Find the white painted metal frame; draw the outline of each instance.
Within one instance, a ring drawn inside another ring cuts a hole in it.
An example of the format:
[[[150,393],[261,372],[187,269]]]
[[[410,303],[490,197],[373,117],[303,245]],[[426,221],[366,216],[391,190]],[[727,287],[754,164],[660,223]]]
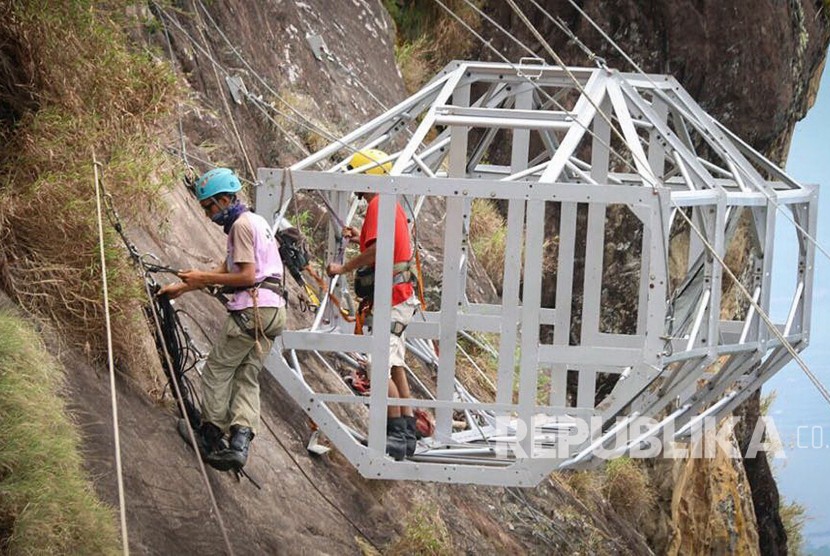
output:
[[[286,332],[265,363],[268,370],[365,477],[503,485],[534,485],[556,468],[591,465],[600,449],[623,453],[648,438],[679,430],[703,416],[728,414],[789,360],[789,354],[750,308],[733,317],[722,315],[723,272],[712,251],[722,257],[748,212],[753,258],[748,287],[764,311],[768,311],[775,230],[779,212],[785,211],[812,236],[817,228],[817,188],[800,185],[709,117],[671,77],[624,74],[603,69],[570,68],[579,83],[578,88],[560,67],[542,66],[532,81],[505,63],[453,62],[419,93],[289,169],[259,169],[256,205],[259,213],[276,216],[294,191],[317,190],[329,197],[343,221],[355,213],[346,206],[352,192],[371,191],[380,194],[376,293],[391,289],[393,219],[395,198],[439,197],[445,207],[440,307],[421,316],[407,330],[414,352],[437,363],[435,399],[411,401],[410,405],[434,409],[438,433],[410,461],[396,462],[384,455],[386,410],[391,403],[384,388],[373,388],[369,397],[312,389],[293,355],[289,364],[282,351],[369,353],[375,369],[388,368],[390,296],[375,295],[373,335],[355,336],[325,302],[311,330]],[[608,215],[627,210],[640,224],[637,298],[628,301],[637,316],[635,329],[612,333],[601,330],[602,290],[614,277],[604,272]],[[474,199],[501,201],[508,208],[502,303],[494,305],[474,303],[466,295],[470,207]],[[487,403],[474,399],[455,374],[457,336],[473,332],[497,332],[499,353],[495,400]],[[799,232],[797,283],[788,320],[778,327],[797,351],[806,347],[809,336],[814,246]],[[688,214],[702,233],[689,232],[689,255],[679,287],[669,288],[669,233],[683,227],[677,210]],[[389,176],[366,175],[343,170],[354,149],[383,147],[394,164]],[[543,296],[546,222],[557,208],[558,244],[555,291]],[[619,445],[617,432],[641,416],[657,418],[656,425]],[[368,407],[365,424],[342,421],[342,406]],[[468,431],[452,432],[452,413],[457,409],[478,422]],[[551,386],[547,399],[539,400],[539,379],[548,373]],[[594,421],[590,434],[580,434],[577,420]],[[420,339],[437,341],[442,348],[436,357]],[[597,400],[600,374],[612,388]],[[308,170],[320,160],[332,163],[329,172]],[[551,343],[543,343],[539,332],[552,325]],[[574,289],[581,290],[580,304],[572,305]],[[530,434],[522,434],[525,425],[534,423]],[[556,300],[543,307],[543,298]]]

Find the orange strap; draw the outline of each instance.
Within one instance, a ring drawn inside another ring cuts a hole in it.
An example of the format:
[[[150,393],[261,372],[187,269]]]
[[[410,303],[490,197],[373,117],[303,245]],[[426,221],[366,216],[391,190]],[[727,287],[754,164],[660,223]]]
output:
[[[373,304],[369,299],[363,299],[359,304],[355,320],[354,335],[363,335],[363,327],[367,317],[372,312]]]
[[[425,302],[423,280],[420,257],[420,253],[418,248],[416,244],[415,251],[415,256],[417,275],[417,285],[418,293],[422,311],[426,311]]]
[[[338,298],[334,294],[330,294],[330,298],[332,302],[339,311],[344,320],[348,322],[354,322],[355,318],[350,315],[348,311],[342,307]],[[304,268],[314,279],[323,292],[327,290],[328,286],[325,282],[313,269],[310,264]]]

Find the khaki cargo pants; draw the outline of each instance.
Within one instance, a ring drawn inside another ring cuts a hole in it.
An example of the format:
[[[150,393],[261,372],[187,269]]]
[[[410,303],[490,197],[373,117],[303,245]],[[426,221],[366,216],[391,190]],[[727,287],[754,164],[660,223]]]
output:
[[[286,308],[258,307],[260,321],[265,330],[258,335],[259,349],[254,338],[239,326],[232,316],[228,316],[221,334],[209,355],[202,374],[203,396],[203,420],[211,422],[226,432],[232,424],[251,428],[256,435],[260,418],[260,389],[258,376],[272,347],[274,338],[282,332],[286,319]],[[247,319],[246,328],[254,330],[254,308],[240,311]]]

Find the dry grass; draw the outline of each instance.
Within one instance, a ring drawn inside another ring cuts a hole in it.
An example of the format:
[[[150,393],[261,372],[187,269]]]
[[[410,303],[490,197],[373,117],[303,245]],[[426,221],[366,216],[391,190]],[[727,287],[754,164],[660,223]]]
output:
[[[451,537],[448,529],[440,514],[439,508],[432,502],[423,502],[416,505],[407,516],[404,533],[388,546],[384,552],[389,556],[397,556],[414,554],[436,556],[449,555],[453,553]]]
[[[581,471],[567,471],[557,474],[557,479],[569,489],[573,493],[575,497],[584,502],[591,502],[600,492],[602,485],[602,480],[598,473],[588,470]]]
[[[453,59],[465,59],[477,42],[477,38],[437,4],[429,0],[384,0],[384,4],[395,22],[397,31],[396,59],[408,91],[415,92],[438,71]],[[446,0],[445,4],[475,30],[480,30],[481,20],[477,13],[463,0]]]
[[[118,554],[119,546],[115,517],[111,511],[98,500],[83,472],[78,433],[66,414],[63,401],[58,394],[62,384],[62,375],[57,363],[46,351],[40,339],[28,324],[0,309],[0,449],[0,554]]]
[[[37,314],[49,317],[72,342],[87,349],[92,356],[102,356],[104,348],[102,319],[103,309],[92,160],[93,151],[102,163],[106,184],[118,207],[148,214],[157,190],[174,180],[165,157],[159,155],[153,139],[177,92],[171,72],[145,53],[128,50],[124,26],[125,2],[97,3],[81,0],[71,3],[13,2],[0,22],[0,38],[15,46],[9,56],[21,70],[17,77],[24,79],[12,92],[34,100],[15,116],[15,125],[7,129],[0,157],[0,256],[0,284],[17,302]],[[143,285],[127,259],[120,239],[105,221],[105,241],[116,356],[121,361],[134,361],[133,343],[147,330],[139,304],[144,296]]]
[[[617,513],[628,519],[633,523],[637,523],[655,503],[655,493],[647,473],[639,461],[625,457],[621,457],[607,462],[602,490],[605,497]]]
[[[502,292],[503,284],[504,262],[507,232],[506,223],[494,203],[485,199],[475,199],[472,204],[469,238],[473,252],[498,291]]]
[[[466,356],[460,350],[456,349],[456,374],[461,383],[478,399],[484,401],[495,401],[498,366],[498,361],[492,355],[475,344],[463,338],[459,338],[459,344],[470,358]],[[497,344],[497,339],[485,336],[488,342]]]

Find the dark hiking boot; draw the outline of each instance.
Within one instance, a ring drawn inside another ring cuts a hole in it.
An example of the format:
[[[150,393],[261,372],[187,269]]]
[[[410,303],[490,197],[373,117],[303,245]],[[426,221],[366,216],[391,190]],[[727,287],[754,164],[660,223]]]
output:
[[[250,444],[255,435],[250,428],[237,425],[233,425],[230,430],[231,436],[230,444],[224,449],[218,452],[210,454],[206,459],[209,464],[216,469],[224,471],[233,470],[241,470],[247,462],[248,455]]]
[[[396,418],[389,418],[387,422],[387,437],[386,450],[387,454],[397,461],[402,461],[405,457],[407,453],[407,427],[406,420],[402,417]]]
[[[242,468],[246,463],[251,442],[255,436],[252,430],[248,427],[235,425],[231,427],[231,434],[230,449],[235,455],[239,468]]]
[[[417,447],[417,434],[416,425],[417,421],[414,416],[404,416],[406,424],[405,437],[406,435],[406,456],[410,457],[414,455]]]
[[[227,448],[227,444],[224,439],[222,430],[211,422],[203,421],[199,431],[206,455],[209,454],[219,452]]]
[[[203,422],[201,427],[193,429],[194,435],[199,454],[205,460],[209,454],[221,451],[227,448],[227,444],[220,429],[211,423]],[[187,444],[192,448],[192,443],[188,428],[187,420],[180,418],[177,423],[177,429],[180,435]]]

